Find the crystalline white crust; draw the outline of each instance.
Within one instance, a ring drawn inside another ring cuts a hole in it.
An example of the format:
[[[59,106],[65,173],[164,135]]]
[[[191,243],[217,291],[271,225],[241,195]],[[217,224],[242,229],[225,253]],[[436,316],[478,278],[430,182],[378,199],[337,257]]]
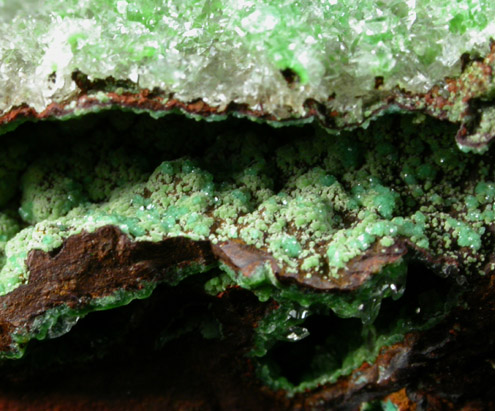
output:
[[[142,0],[132,1],[116,0],[0,0],[0,114],[24,103],[41,112],[51,103],[68,100],[77,88],[70,76],[77,68],[91,79],[112,77],[131,80],[144,89],[158,87],[185,102],[200,98],[210,105],[221,108],[232,102],[248,104],[251,108],[264,110],[281,118],[304,114],[304,102],[309,98],[326,103],[331,95],[335,109],[354,113],[359,117],[362,103],[372,95],[377,75],[384,78],[384,91],[399,86],[414,92],[423,92],[446,77],[460,74],[460,55],[466,52],[483,55],[489,50],[489,38],[495,37],[495,3],[488,0],[409,0],[405,1],[393,0],[288,0],[282,1],[254,0],[172,0],[164,1]],[[295,73],[296,82],[289,84],[281,73]]]

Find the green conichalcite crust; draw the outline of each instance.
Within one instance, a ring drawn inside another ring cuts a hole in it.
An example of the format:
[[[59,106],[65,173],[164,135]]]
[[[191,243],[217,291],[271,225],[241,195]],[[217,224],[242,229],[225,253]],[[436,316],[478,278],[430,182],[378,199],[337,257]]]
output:
[[[219,243],[235,239],[271,254],[284,273],[304,273],[303,278],[345,279],[347,263],[374,248],[386,253],[402,240],[441,266],[457,265],[466,276],[482,274],[493,235],[495,180],[491,150],[479,156],[463,154],[452,141],[453,126],[416,115],[387,116],[367,128],[334,136],[313,125],[276,129],[235,120],[219,123],[196,123],[172,117],[154,121],[142,116],[114,112],[65,123],[41,125],[5,135],[0,184],[4,187],[0,220],[1,259],[0,288],[2,296],[30,280],[24,261],[31,249],[54,250],[69,236],[110,224],[119,228],[134,241],[157,241],[176,236]],[[382,346],[400,341],[405,332],[426,328],[442,317],[455,300],[439,298],[439,306],[420,322],[397,318],[383,326],[375,322],[383,299],[399,299],[404,292],[408,261],[402,258],[376,273],[355,292],[320,294],[281,284],[268,264],[249,278],[222,264],[219,273],[205,284],[205,291],[216,294],[234,285],[253,290],[263,302],[272,297],[282,305],[258,325],[254,356],[263,358],[276,341],[299,341],[308,335],[302,323],[310,315],[337,315],[343,318],[358,318],[364,327],[355,337],[357,342],[369,335],[374,344],[358,344],[345,354],[339,367],[334,357],[328,359],[328,372],[310,371],[303,383],[295,384],[279,374],[269,363],[260,363],[260,375],[273,386],[290,390],[304,390],[347,374],[364,361],[373,361]],[[115,307],[139,296],[96,302],[84,312],[71,313],[62,307],[42,317],[32,330],[19,330],[19,342],[50,335],[50,326],[67,331],[72,324],[70,319],[95,309]],[[205,270],[194,266],[186,275]],[[69,130],[74,137],[64,137]]]
[[[384,317],[380,307],[403,297],[411,261],[418,258],[462,283],[466,276],[485,274],[494,242],[495,173],[492,150],[484,146],[494,131],[493,84],[480,65],[470,64],[460,77],[465,84],[473,83],[472,93],[450,92],[444,78],[461,74],[461,55],[468,52],[471,58],[488,55],[490,38],[495,36],[495,7],[491,1],[296,1],[137,1],[0,1],[0,116],[24,104],[42,113],[51,103],[67,103],[65,118],[87,113],[72,75],[78,70],[90,80],[110,78],[134,84],[132,92],[159,88],[162,104],[170,96],[186,103],[200,99],[221,111],[233,101],[281,119],[305,117],[308,99],[351,117],[335,124],[345,126],[369,119],[386,94],[399,88],[419,94],[440,83],[445,95],[445,108],[431,108],[410,94],[401,95],[410,110],[442,110],[432,115],[468,125],[472,98],[482,106],[475,136],[469,143],[483,154],[463,154],[453,142],[457,127],[418,115],[390,114],[402,104],[399,96],[387,115],[361,129],[331,134],[313,123],[279,129],[233,120],[220,124],[195,123],[172,116],[152,122],[148,117],[115,112],[34,127],[28,125],[2,136],[0,155],[0,296],[30,281],[25,261],[31,250],[54,251],[70,236],[108,225],[116,226],[133,241],[156,241],[179,236],[220,244],[234,239],[272,256],[280,272],[267,263],[248,276],[221,262],[211,273],[203,288],[213,296],[235,285],[253,291],[261,301],[273,300],[279,305],[257,324],[252,355],[256,360],[260,377],[273,388],[295,393],[336,381],[366,361],[372,362],[383,347],[401,341],[407,332],[431,328],[458,302],[456,292],[424,292],[408,307]],[[32,326],[14,332],[11,356],[20,356],[29,339],[55,337],[70,330],[79,317],[95,310],[113,308],[149,295],[157,284],[145,284],[142,293],[122,291],[94,300],[80,312],[62,305],[38,316]],[[302,342],[311,334],[310,319],[336,317],[350,323],[315,345],[315,355],[297,381],[286,376],[275,360],[277,346]],[[354,291],[317,293],[299,285],[317,280],[322,284],[344,283],[354,260],[371,253],[388,256],[402,247],[415,251],[389,262]],[[211,267],[192,266],[175,278],[198,274]],[[90,91],[88,95],[105,105],[111,98],[103,92]],[[284,276],[297,280],[298,284],[283,282]]]
[[[63,150],[27,162],[26,158],[33,154],[14,146],[3,154],[17,153],[19,157],[9,160],[26,168],[10,166],[8,157],[2,164],[3,204],[8,203],[19,193],[18,220],[11,218],[12,212],[2,214],[2,246],[6,261],[0,272],[0,291],[4,294],[14,289],[28,278],[23,261],[30,249],[54,250],[69,236],[109,224],[117,226],[136,241],[158,241],[167,237],[184,236],[196,240],[210,240],[214,243],[236,239],[270,253],[287,273],[307,272],[307,276],[338,277],[348,262],[377,244],[386,249],[400,239],[406,239],[415,247],[438,259],[452,259],[474,272],[483,268],[483,248],[491,234],[487,231],[494,219],[495,183],[489,153],[482,156],[466,156],[451,143],[451,127],[432,123],[422,117],[399,117],[392,122],[381,121],[369,129],[332,136],[319,129],[285,144],[278,144],[274,151],[255,134],[221,137],[214,141],[202,159],[183,157],[163,162],[151,171],[146,157],[127,152],[124,147],[112,148],[112,142],[99,143],[100,134]],[[19,218],[28,226],[19,232]]]

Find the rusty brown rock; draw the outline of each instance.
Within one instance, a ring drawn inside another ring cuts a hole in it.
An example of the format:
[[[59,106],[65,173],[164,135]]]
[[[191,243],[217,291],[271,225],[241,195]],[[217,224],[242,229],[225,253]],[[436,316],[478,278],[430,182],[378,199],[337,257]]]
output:
[[[179,270],[188,268],[192,264],[207,266],[213,264],[215,260],[209,242],[195,242],[181,237],[171,238],[158,243],[143,242],[132,243],[126,235],[114,227],[105,226],[92,233],[85,233],[69,237],[59,251],[48,253],[38,250],[32,250],[29,254],[27,261],[30,277],[28,282],[0,298],[0,327],[2,331],[0,339],[0,350],[7,353],[10,349],[11,333],[18,329],[29,329],[35,319],[45,314],[48,310],[64,305],[72,309],[84,311],[95,299],[111,295],[119,290],[138,291],[144,288],[150,282],[176,282]]]
[[[350,375],[339,379],[335,384],[327,384],[287,400],[283,392],[274,392],[258,383],[249,359],[243,356],[251,347],[253,330],[268,310],[277,309],[275,302],[260,304],[248,290],[230,290],[207,303],[217,305],[216,311],[225,326],[226,343],[214,349],[214,344],[191,341],[190,346],[209,355],[219,357],[209,365],[216,370],[213,378],[218,386],[226,378],[245,386],[225,394],[222,404],[236,404],[237,409],[250,409],[256,402],[243,403],[238,399],[244,395],[259,396],[259,409],[356,409],[364,401],[380,398],[397,391],[406,392],[412,408],[419,404],[431,404],[426,409],[456,409],[494,402],[491,393],[480,394],[493,373],[493,356],[495,297],[493,272],[488,271],[486,276],[475,279],[467,285],[472,291],[466,305],[455,310],[446,319],[429,331],[408,334],[402,342],[384,348],[373,364],[365,363]],[[1,298],[1,346],[4,351],[10,347],[9,332],[18,327],[27,327],[47,310],[62,305],[78,310],[88,306],[92,300],[109,295],[120,289],[137,291],[147,282],[176,284],[178,268],[187,268],[193,263],[203,266],[215,265],[220,260],[248,276],[264,263],[274,264],[271,256],[238,242],[223,243],[213,246],[207,241],[197,242],[180,237],[167,239],[157,243],[130,241],[127,236],[114,227],[107,226],[90,233],[83,233],[68,238],[60,249],[50,253],[35,250],[30,253],[28,263],[31,274],[29,282]],[[214,409],[214,405],[206,390],[184,404],[166,389],[158,400],[157,391],[142,392],[144,402],[134,402],[130,409],[140,409],[141,404],[167,404],[173,409]],[[41,397],[28,389],[35,401],[31,401],[34,410],[64,404],[59,391],[49,391]],[[357,279],[364,271],[368,277],[383,260],[372,254],[354,263]],[[119,399],[101,396],[89,397],[87,404],[96,404],[106,409],[118,409],[123,404]],[[15,401],[0,390],[0,404],[21,408],[27,402]],[[16,390],[21,388],[15,382],[15,372],[4,374],[4,383]],[[390,258],[400,258],[408,249],[404,243]],[[65,376],[73,384],[91,384],[81,381],[75,375]],[[154,371],[146,375],[152,385],[157,383]],[[170,291],[183,299],[187,291]],[[249,296],[236,302],[240,292]],[[191,299],[206,298],[192,292]],[[470,361],[480,361],[480,369]]]

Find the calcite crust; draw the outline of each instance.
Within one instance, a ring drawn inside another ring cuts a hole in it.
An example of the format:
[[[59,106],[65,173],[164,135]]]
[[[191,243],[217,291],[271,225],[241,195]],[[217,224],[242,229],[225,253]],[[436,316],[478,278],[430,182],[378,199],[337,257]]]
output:
[[[288,407],[360,406],[362,410],[386,407],[408,394],[399,390],[407,386],[419,399],[428,383],[415,375],[410,381],[403,371],[435,362],[444,350],[466,349],[461,335],[473,337],[488,323],[484,315],[476,325],[467,325],[475,310],[486,314],[495,306],[492,280],[495,269],[495,163],[489,142],[495,135],[495,112],[493,107],[495,56],[495,7],[489,1],[369,1],[287,2],[171,1],[29,1],[18,7],[0,0],[0,293],[0,365],[29,354],[30,341],[56,338],[69,332],[87,313],[115,308],[149,296],[159,286],[175,287],[191,280],[206,298],[229,299],[239,288],[256,300],[242,357],[268,393]],[[208,312],[172,330],[164,328],[157,347],[197,332],[206,340],[224,340],[222,317]],[[448,392],[449,406],[462,404],[455,393]],[[270,124],[227,117],[232,114]],[[287,365],[284,357],[305,359]]]
[[[424,93],[435,85],[442,85],[444,78],[459,75],[461,70],[460,56],[466,53],[475,58],[488,54],[490,37],[495,37],[495,8],[491,1],[383,1],[371,0],[358,3],[346,0],[313,2],[288,0],[275,3],[264,0],[250,1],[169,1],[157,3],[149,0],[128,1],[72,1],[52,0],[43,2],[37,1],[0,3],[0,80],[3,85],[0,95],[0,114],[24,103],[41,113],[52,103],[68,100],[79,91],[71,76],[77,69],[93,79],[131,80],[136,86],[150,90],[158,88],[184,102],[199,99],[220,110],[231,103],[244,104],[255,110],[261,109],[279,118],[300,117],[307,113],[306,101],[313,100],[329,106],[330,111],[349,112],[358,120],[362,119],[371,102],[399,87],[413,93]]]

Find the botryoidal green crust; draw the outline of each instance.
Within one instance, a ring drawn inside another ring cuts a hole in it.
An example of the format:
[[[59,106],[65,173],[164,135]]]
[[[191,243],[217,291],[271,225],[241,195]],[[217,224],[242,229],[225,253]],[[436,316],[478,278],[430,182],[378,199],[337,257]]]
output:
[[[340,280],[360,255],[391,255],[403,240],[433,261],[471,272],[482,272],[485,262],[482,251],[491,238],[489,229],[494,218],[492,203],[495,193],[490,155],[466,156],[450,143],[450,126],[432,123],[423,117],[396,117],[392,122],[380,121],[370,128],[333,137],[318,129],[309,136],[277,147],[272,158],[268,156],[269,148],[261,146],[260,137],[251,133],[236,141],[232,135],[217,139],[202,160],[183,158],[163,162],[151,172],[144,156],[134,156],[122,148],[110,149],[112,143],[80,142],[62,154],[47,155],[33,161],[21,172],[10,165],[9,153],[20,151],[17,164],[23,164],[23,153],[13,141],[13,149],[4,151],[3,205],[13,201],[16,192],[20,195],[19,216],[28,226],[14,235],[18,222],[7,213],[1,219],[5,222],[3,250],[6,261],[1,271],[0,286],[3,295],[28,280],[24,261],[30,249],[52,250],[60,246],[65,238],[83,231],[90,232],[105,225],[114,225],[137,241],[158,241],[166,237],[185,236],[194,240],[209,240],[215,244],[235,239],[271,254],[279,268],[278,278],[288,278],[322,289],[346,288]],[[383,265],[377,257],[367,270],[375,273]],[[228,150],[239,153],[217,164],[220,155]]]
[[[493,272],[490,250],[493,243],[495,181],[492,150],[481,155],[463,154],[452,142],[452,125],[417,116],[387,116],[364,129],[332,135],[315,126],[274,129],[238,121],[214,124],[178,121],[172,117],[154,121],[128,114],[113,113],[109,116],[95,116],[76,122],[32,126],[21,140],[14,133],[5,135],[0,184],[4,185],[1,220],[2,269],[0,273],[1,299],[7,299],[31,281],[25,258],[33,259],[33,252],[55,255],[71,240],[113,226],[133,244],[160,243],[177,237],[210,244],[220,272],[205,284],[205,291],[215,295],[235,285],[253,291],[261,301],[274,300],[280,306],[258,324],[252,354],[259,364],[259,374],[270,387],[292,393],[334,382],[366,361],[372,363],[383,347],[400,341],[406,333],[426,329],[441,320],[457,302],[456,293],[445,299],[427,317],[398,317],[385,327],[376,322],[383,300],[399,300],[405,291],[405,280],[410,262],[419,259],[442,275],[448,275],[461,284],[469,277]],[[303,341],[308,334],[303,321],[319,314],[359,319],[364,330],[353,337],[369,341],[347,353],[339,366],[330,358],[327,370],[312,371],[302,383],[290,382],[264,357],[278,343]],[[19,357],[29,339],[52,337],[69,330],[78,318],[93,310],[108,309],[141,297],[157,283],[157,279],[135,291],[115,290],[105,298],[89,299],[81,308],[70,309],[60,300],[57,306],[16,325],[10,350],[4,356]],[[425,305],[416,307],[427,312],[436,300],[428,294]],[[204,271],[200,266],[189,269],[188,275]],[[66,131],[71,130],[74,136],[67,141]]]
[[[273,307],[256,325],[251,357],[264,384],[293,396],[333,384],[346,375],[358,385],[371,383],[356,370],[363,364],[378,362],[387,348],[440,323],[461,300],[464,283],[494,272],[495,170],[490,140],[495,136],[494,85],[495,54],[492,2],[366,2],[279,3],[279,8],[260,0],[241,5],[235,2],[164,2],[159,8],[153,1],[51,1],[24,3],[0,2],[0,124],[3,145],[0,155],[0,332],[1,358],[21,358],[30,339],[54,338],[64,333],[89,312],[117,307],[137,298],[146,298],[160,282],[175,286],[183,278],[213,269],[204,285],[205,292],[220,296],[234,287],[246,288]],[[348,324],[316,343],[314,356],[296,378],[285,373],[277,358],[279,350],[296,350],[316,333],[310,322],[336,317]],[[235,121],[203,127],[161,117],[178,111],[194,119],[225,120],[229,114],[277,125],[309,126],[274,130]],[[450,280],[444,294],[430,290],[407,296],[417,261],[423,265],[426,284],[435,273]],[[156,255],[172,257],[160,247],[174,241],[194,252],[166,266]],[[14,130],[26,120],[68,120],[52,127],[43,124],[18,140]],[[115,108],[150,114],[157,122],[126,114],[93,117],[89,114]],[[77,250],[90,262],[79,273],[74,260],[66,273],[58,271]],[[98,266],[108,251],[120,253],[119,268]],[[410,302],[395,315],[380,308],[405,299]],[[126,278],[98,288],[100,279]],[[151,259],[140,247],[157,247]],[[198,263],[192,255],[206,257]]]

